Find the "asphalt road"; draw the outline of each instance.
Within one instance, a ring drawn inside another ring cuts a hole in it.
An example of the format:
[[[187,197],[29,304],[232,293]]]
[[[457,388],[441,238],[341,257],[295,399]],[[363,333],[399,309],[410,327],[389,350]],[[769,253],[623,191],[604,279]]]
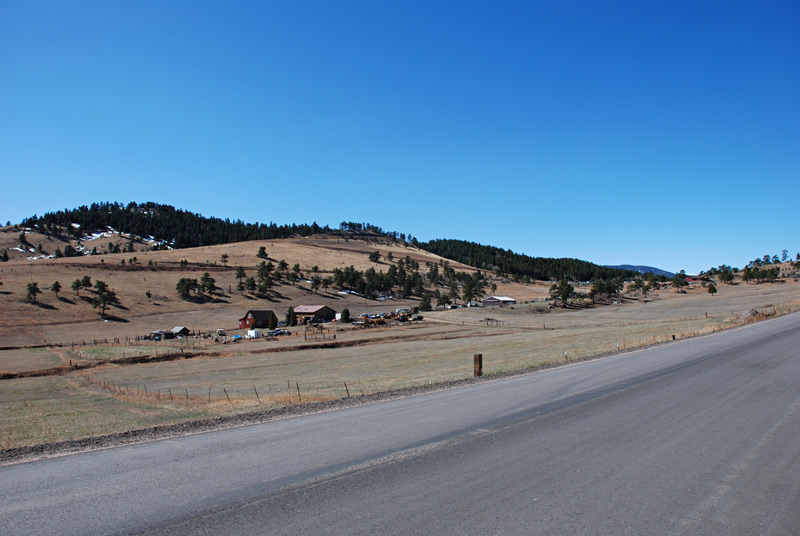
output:
[[[632,534],[698,534],[709,535],[800,534],[800,315],[792,315],[737,330],[535,374],[382,403],[239,428],[0,467],[0,534],[215,534]]]

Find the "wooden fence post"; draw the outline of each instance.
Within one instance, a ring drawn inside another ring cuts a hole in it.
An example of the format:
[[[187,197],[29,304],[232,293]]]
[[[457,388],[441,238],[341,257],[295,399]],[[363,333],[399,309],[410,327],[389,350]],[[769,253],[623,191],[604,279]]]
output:
[[[482,370],[483,366],[482,361],[482,354],[474,354],[474,377],[482,377]]]

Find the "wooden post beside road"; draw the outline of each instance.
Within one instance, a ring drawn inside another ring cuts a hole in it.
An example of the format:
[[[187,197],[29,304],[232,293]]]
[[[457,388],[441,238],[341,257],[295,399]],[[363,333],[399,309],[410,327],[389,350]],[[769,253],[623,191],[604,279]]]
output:
[[[474,377],[481,377],[482,375],[482,354],[474,354]]]

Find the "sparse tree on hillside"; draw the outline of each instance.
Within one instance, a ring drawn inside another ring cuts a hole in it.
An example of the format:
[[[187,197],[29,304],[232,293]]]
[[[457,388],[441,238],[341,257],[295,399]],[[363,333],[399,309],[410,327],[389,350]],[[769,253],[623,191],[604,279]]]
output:
[[[27,284],[27,291],[26,300],[33,303],[37,302],[36,296],[41,293],[41,291],[38,286],[38,282],[32,282]]]
[[[75,291],[76,295],[79,295],[80,290],[84,287],[83,286],[81,280],[77,279],[72,282],[71,287],[72,290]]]
[[[727,270],[720,273],[719,277],[719,281],[726,284],[731,284],[734,279],[734,276],[732,272]]]
[[[98,294],[101,294],[107,291],[108,287],[108,286],[104,281],[100,280],[96,280],[94,287],[94,288]]]
[[[566,279],[561,279],[558,283],[551,285],[550,292],[551,299],[559,301],[561,307],[566,307],[569,299],[573,297],[575,293],[574,288],[570,281]]]
[[[429,294],[425,294],[422,298],[419,306],[420,310],[425,311],[430,311],[432,308],[431,297]]]
[[[787,261],[789,256],[788,254],[788,250],[787,249],[783,249],[785,250],[782,250],[781,258],[781,262],[785,262]]]
[[[197,291],[199,285],[197,279],[191,278],[181,278],[176,285],[176,290],[182,298],[188,298],[191,292]]]
[[[708,293],[712,295],[713,296],[716,292],[717,294],[717,289],[715,285],[712,282],[708,287]]]
[[[83,288],[88,289],[92,288],[92,284],[91,277],[87,275],[84,275],[81,280],[80,283],[82,287]]]
[[[114,291],[107,288],[101,292],[99,292],[92,302],[93,307],[97,308],[100,314],[104,316],[107,306],[116,301],[116,296]]]
[[[321,285],[321,279],[317,276],[313,276],[311,281],[311,287],[314,292],[317,293]]]
[[[150,290],[147,290],[145,294],[148,300],[148,302],[150,302],[152,298],[152,294]]]
[[[226,266],[227,266],[228,259],[228,255],[226,254],[222,254],[220,259],[223,265]]]
[[[236,269],[236,276],[235,274],[236,279],[240,281],[246,277],[245,271],[243,267],[241,266],[237,266]]]
[[[373,252],[369,254],[369,259],[371,262],[378,263],[380,259],[380,255],[379,251],[373,251]]]
[[[266,246],[260,246],[258,250],[257,256],[258,258],[267,259],[268,257],[265,247]]]
[[[254,278],[251,277],[246,279],[245,283],[245,287],[248,292],[252,292],[256,291],[257,287],[257,286],[256,282]]]
[[[215,280],[207,271],[201,276],[200,283],[200,287],[199,289],[201,293],[208,292],[211,296],[217,288],[215,285]]]
[[[62,287],[59,281],[55,281],[51,286],[50,289],[56,296],[57,297],[62,288]]]
[[[689,286],[687,281],[685,272],[683,270],[673,276],[672,283],[674,288],[678,289],[685,286]]]
[[[351,318],[350,314],[349,309],[345,308],[343,310],[342,308],[340,319],[341,317],[341,322],[349,322]]]
[[[628,285],[627,290],[630,292],[634,293],[641,290],[644,286],[642,281],[641,279],[637,279]]]
[[[277,269],[281,271],[281,272],[285,272],[288,268],[288,263],[284,260],[283,259],[278,262]]]
[[[749,283],[753,278],[754,280],[754,273],[753,269],[749,266],[745,266],[745,267],[742,273],[742,281],[745,283]]]
[[[654,280],[653,280],[643,285],[642,290],[644,297],[646,298],[649,292],[655,288],[658,288],[658,283]]]
[[[263,295],[267,295],[270,291],[273,285],[272,277],[268,275],[268,276],[261,280],[258,285],[258,292]]]

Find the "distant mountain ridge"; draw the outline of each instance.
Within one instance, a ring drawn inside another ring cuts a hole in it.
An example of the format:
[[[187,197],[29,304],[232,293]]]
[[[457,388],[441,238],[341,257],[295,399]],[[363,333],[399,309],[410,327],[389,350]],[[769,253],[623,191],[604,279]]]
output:
[[[661,269],[649,266],[637,265],[606,265],[607,268],[612,268],[617,269],[634,271],[643,274],[648,273],[652,273],[655,275],[662,275],[669,278],[673,277],[676,274]]]

